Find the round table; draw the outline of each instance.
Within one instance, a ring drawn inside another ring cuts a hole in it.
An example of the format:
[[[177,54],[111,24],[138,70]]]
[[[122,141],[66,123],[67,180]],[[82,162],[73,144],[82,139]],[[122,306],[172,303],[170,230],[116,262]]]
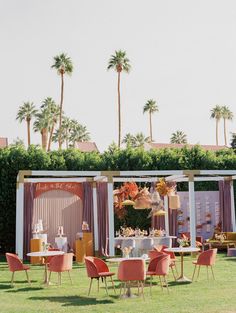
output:
[[[176,248],[167,248],[163,250],[169,252],[179,253],[181,257],[181,271],[180,276],[175,280],[178,282],[191,282],[191,279],[190,279],[185,276],[184,275],[184,254],[188,253],[197,252],[201,250],[199,248],[189,247],[178,247]]]
[[[27,256],[34,257],[41,257],[45,259],[47,258],[48,257],[59,255],[63,255],[65,253],[62,251],[40,251],[38,252],[33,252],[27,253]],[[43,283],[48,285],[49,281],[48,282],[48,277],[47,264],[46,260],[44,260],[45,269],[44,272],[44,281]]]

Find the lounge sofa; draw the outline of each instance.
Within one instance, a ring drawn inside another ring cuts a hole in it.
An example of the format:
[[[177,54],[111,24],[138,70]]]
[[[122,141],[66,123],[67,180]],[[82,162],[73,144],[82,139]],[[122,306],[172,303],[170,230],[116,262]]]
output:
[[[224,232],[220,233],[225,235],[225,240],[221,241],[216,239],[214,236],[219,234],[214,234],[212,238],[208,240],[207,241],[211,248],[217,248],[221,250],[226,250],[228,246],[233,244],[236,245],[236,232]]]

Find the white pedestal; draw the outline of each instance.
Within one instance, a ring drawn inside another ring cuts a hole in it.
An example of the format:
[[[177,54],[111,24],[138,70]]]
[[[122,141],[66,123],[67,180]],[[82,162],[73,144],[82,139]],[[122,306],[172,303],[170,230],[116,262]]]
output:
[[[62,251],[67,252],[67,237],[55,237],[55,242],[57,246],[57,248],[61,250]]]

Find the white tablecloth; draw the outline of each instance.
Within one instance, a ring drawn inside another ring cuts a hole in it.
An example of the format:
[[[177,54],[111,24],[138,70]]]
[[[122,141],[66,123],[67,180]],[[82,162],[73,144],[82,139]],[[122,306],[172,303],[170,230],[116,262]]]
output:
[[[172,247],[172,239],[177,237],[173,236],[164,236],[162,237],[116,237],[115,240],[115,247],[119,246],[121,247],[123,241],[127,240],[131,240],[130,239],[135,241],[135,246],[132,250],[132,256],[140,256],[143,254],[147,254],[149,250],[145,250],[141,249],[141,244],[143,239],[148,238],[154,239],[153,240],[153,246],[164,245],[170,248]]]

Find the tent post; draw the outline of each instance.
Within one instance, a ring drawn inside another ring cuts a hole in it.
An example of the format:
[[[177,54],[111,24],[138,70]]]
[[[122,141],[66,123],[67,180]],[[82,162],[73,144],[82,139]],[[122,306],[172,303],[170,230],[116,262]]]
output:
[[[16,237],[15,250],[16,252],[21,259],[23,259],[23,241],[24,221],[24,217],[23,219],[24,213],[24,183],[20,182],[17,181],[16,200],[16,234],[15,239]]]
[[[234,191],[234,187],[233,180],[230,182],[231,186],[231,213],[232,227],[232,231],[235,232],[236,232],[236,227],[235,212],[235,206]]]
[[[97,191],[96,184],[97,183],[93,182],[93,206],[94,222],[94,248],[95,252],[99,250],[98,245],[98,221],[97,204]]]
[[[115,255],[114,246],[114,219],[113,194],[113,178],[109,176],[108,177],[108,211],[109,229],[109,254],[110,256],[114,256]]]
[[[169,236],[169,215],[168,200],[168,196],[166,196],[168,195],[164,196],[164,201],[165,213],[166,211],[165,216],[165,228],[166,236]]]
[[[191,247],[196,247],[196,222],[195,205],[195,199],[194,182],[194,178],[193,176],[191,180],[189,176],[189,200],[190,218],[190,233]]]

